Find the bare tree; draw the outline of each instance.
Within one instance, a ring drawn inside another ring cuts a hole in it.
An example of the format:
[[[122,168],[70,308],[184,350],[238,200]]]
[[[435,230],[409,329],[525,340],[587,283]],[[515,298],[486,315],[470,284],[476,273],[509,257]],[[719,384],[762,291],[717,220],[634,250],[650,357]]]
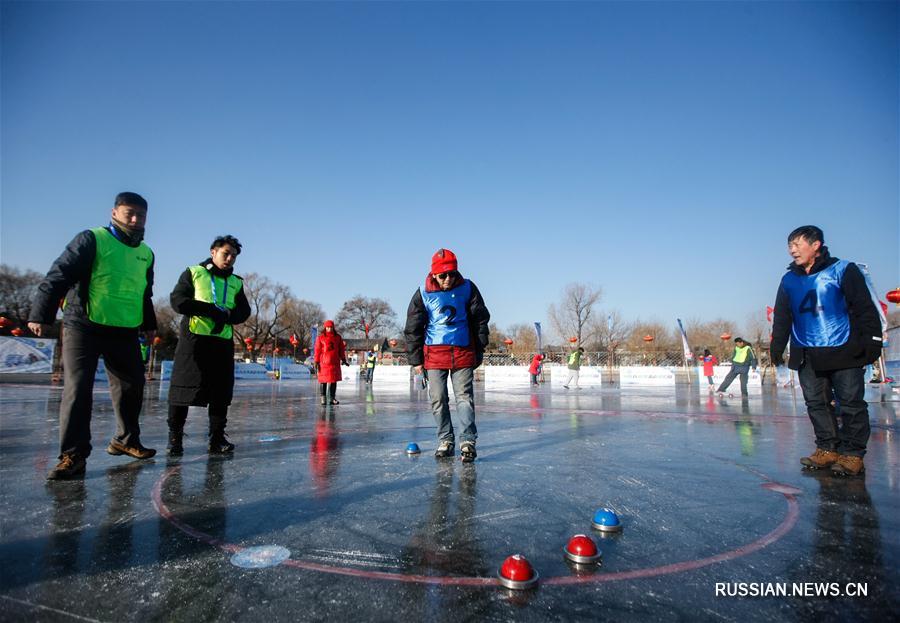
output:
[[[299,342],[298,349],[312,349],[311,338],[311,328],[322,324],[326,318],[323,308],[317,303],[301,299],[290,298],[285,301],[284,312],[281,323],[287,336],[296,335]]]
[[[692,349],[699,354],[708,348],[720,361],[729,359],[733,346],[733,338],[737,336],[737,325],[732,321],[720,318],[714,320],[703,322],[696,319],[690,319],[685,322],[685,329]],[[722,340],[721,335],[730,335],[729,340]]]
[[[595,342],[590,346],[589,350],[594,350],[598,351],[621,347],[631,333],[632,327],[631,323],[625,320],[619,311],[614,310],[599,313],[597,325],[597,331],[595,335]]]
[[[548,314],[552,326],[559,336],[565,339],[572,337],[578,338],[576,344],[580,346],[594,339],[599,329],[599,324],[595,318],[594,308],[601,299],[602,291],[601,287],[580,283],[570,283],[563,289],[559,305],[551,304],[548,310]]]
[[[389,335],[396,330],[396,314],[388,302],[379,298],[370,298],[357,295],[345,302],[335,318],[336,329],[345,337],[364,337],[366,333],[365,327],[369,326],[369,337],[381,337]]]
[[[251,317],[244,323],[234,327],[234,335],[239,347],[245,347],[244,339],[252,339],[250,351],[251,359],[258,352],[263,351],[277,339],[280,341],[287,336],[288,329],[282,322],[289,301],[293,298],[289,288],[285,285],[273,282],[269,278],[253,273],[243,276],[243,289],[251,308]]]
[[[12,320],[22,323],[27,321],[31,306],[31,302],[37,287],[43,279],[43,275],[33,270],[22,270],[6,264],[0,264],[0,313],[5,314]]]
[[[517,354],[532,353],[537,351],[537,335],[533,325],[525,324],[515,324],[510,326],[506,333],[513,342],[510,349],[513,353]]]
[[[489,342],[486,349],[489,351],[498,351],[501,345],[507,337],[506,333],[500,330],[499,326],[492,321],[489,325]]]

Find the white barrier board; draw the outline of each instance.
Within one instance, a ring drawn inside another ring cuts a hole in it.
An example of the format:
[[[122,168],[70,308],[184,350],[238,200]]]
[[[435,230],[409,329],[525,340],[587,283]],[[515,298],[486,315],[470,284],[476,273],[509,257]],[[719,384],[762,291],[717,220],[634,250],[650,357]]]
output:
[[[731,366],[713,366],[713,379],[716,390],[720,386],[731,369]],[[761,375],[759,369],[756,370],[750,369],[748,376],[748,389],[761,390],[762,385],[761,380]],[[730,393],[740,393],[740,377],[738,376],[732,382],[726,391]],[[706,387],[708,383],[707,377],[703,375],[703,368],[699,367],[697,370],[698,381],[702,387]]]
[[[373,379],[373,386],[382,385],[403,386],[408,387],[411,380],[411,368],[408,366],[392,366],[378,365],[374,368]]]
[[[620,386],[675,386],[675,374],[673,368],[650,366],[628,366],[619,368]]]
[[[596,366],[582,366],[579,371],[578,387],[590,388],[602,388],[602,367]],[[551,382],[554,387],[561,387],[566,384],[572,371],[566,366],[556,366],[552,368],[551,378]]]
[[[484,380],[485,388],[508,387],[530,387],[530,375],[526,366],[484,366]]]

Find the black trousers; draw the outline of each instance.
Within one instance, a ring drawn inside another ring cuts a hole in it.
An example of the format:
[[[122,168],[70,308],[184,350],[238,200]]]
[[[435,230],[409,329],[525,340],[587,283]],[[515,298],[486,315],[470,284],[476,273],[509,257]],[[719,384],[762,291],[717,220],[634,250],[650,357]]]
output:
[[[717,391],[720,392],[725,392],[735,378],[740,376],[740,384],[742,396],[748,396],[748,390],[747,388],[750,365],[734,364],[731,368],[723,381]]]
[[[137,334],[120,334],[88,333],[66,326],[63,337],[62,354],[64,370],[64,387],[60,411],[60,454],[74,452],[86,457],[90,455],[92,449],[90,428],[94,380],[99,358],[103,357],[108,378],[111,397],[117,425],[114,440],[126,446],[135,446],[140,444],[139,416],[142,405],[145,376]]]
[[[336,383],[319,383],[320,391],[320,395],[324,397],[327,391],[331,399],[335,399],[336,391]]]
[[[227,422],[228,405],[210,404],[208,407],[209,429],[210,436],[218,435],[224,432]],[[169,431],[173,433],[182,434],[188,414],[189,407],[180,405],[171,405],[170,403],[169,407],[167,420]]]
[[[799,370],[799,378],[810,420],[813,426],[817,447],[826,450],[836,451],[840,454],[864,457],[870,432],[869,412],[864,397],[865,387],[863,368],[854,368],[817,372],[805,361]],[[826,383],[830,383],[839,406],[841,423],[839,427],[835,409],[829,408],[830,396],[825,395]]]

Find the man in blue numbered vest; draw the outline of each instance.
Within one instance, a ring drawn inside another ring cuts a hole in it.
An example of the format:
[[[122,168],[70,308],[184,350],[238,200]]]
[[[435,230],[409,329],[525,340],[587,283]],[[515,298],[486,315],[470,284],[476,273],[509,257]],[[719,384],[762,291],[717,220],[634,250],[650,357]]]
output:
[[[490,314],[476,285],[459,274],[456,254],[446,249],[439,249],[432,258],[431,271],[426,277],[424,285],[415,292],[409,305],[405,330],[409,360],[418,375],[425,373],[434,417],[438,427],[438,447],[434,455],[439,458],[455,456],[455,437],[449,409],[448,376],[453,385],[458,415],[461,421],[460,454],[464,462],[473,462],[476,456],[475,445],[477,437],[473,395],[474,370],[481,364],[484,348],[488,343]]]
[[[110,394],[118,428],[107,448],[109,454],[145,459],[155,456],[155,450],[143,447],[140,442],[139,416],[143,400],[144,370],[139,339],[140,333],[151,344],[157,326],[152,300],[154,254],[143,241],[147,210],[147,201],[137,193],[123,192],[116,196],[109,225],[84,231],[78,234],[54,263],[34,296],[27,327],[39,337],[55,319],[60,300],[64,297],[62,356],[64,372],[64,388],[60,408],[60,461],[48,475],[49,480],[73,479],[83,476],[92,447],[90,428],[93,386],[99,358],[103,357],[109,381]]]
[[[802,226],[788,235],[788,249],[793,261],[781,281],[776,297],[771,354],[773,364],[780,365],[785,347],[790,339],[789,368],[799,371],[799,379],[816,439],[816,451],[811,455],[801,459],[801,465],[811,469],[831,468],[833,473],[856,476],[864,471],[863,458],[870,432],[869,414],[864,397],[864,367],[878,358],[883,347],[880,319],[864,277],[856,264],[830,256],[822,230],[815,226]],[[833,411],[829,411],[824,388],[829,381],[841,406],[841,426]]]

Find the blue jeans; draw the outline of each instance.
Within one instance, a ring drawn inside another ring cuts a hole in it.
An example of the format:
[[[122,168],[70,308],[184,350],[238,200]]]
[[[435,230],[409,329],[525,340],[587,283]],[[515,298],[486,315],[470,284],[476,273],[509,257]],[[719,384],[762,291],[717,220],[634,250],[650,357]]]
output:
[[[816,439],[816,446],[824,450],[836,451],[838,454],[864,457],[870,432],[869,414],[864,396],[865,387],[863,368],[853,368],[818,372],[812,369],[808,361],[804,361],[799,371],[799,379]],[[839,428],[835,411],[829,408],[829,404],[825,389],[827,381],[831,383],[835,397],[840,406],[840,416],[842,424]]]
[[[471,367],[454,370],[426,370],[428,381],[428,389],[433,413],[438,430],[438,439],[454,442],[454,431],[451,419],[449,404],[449,393],[447,383],[449,376],[453,386],[455,396],[457,412],[462,430],[460,437],[460,442],[469,441],[474,442],[477,438],[477,429],[475,423],[475,417],[473,391],[473,383],[474,371]]]

